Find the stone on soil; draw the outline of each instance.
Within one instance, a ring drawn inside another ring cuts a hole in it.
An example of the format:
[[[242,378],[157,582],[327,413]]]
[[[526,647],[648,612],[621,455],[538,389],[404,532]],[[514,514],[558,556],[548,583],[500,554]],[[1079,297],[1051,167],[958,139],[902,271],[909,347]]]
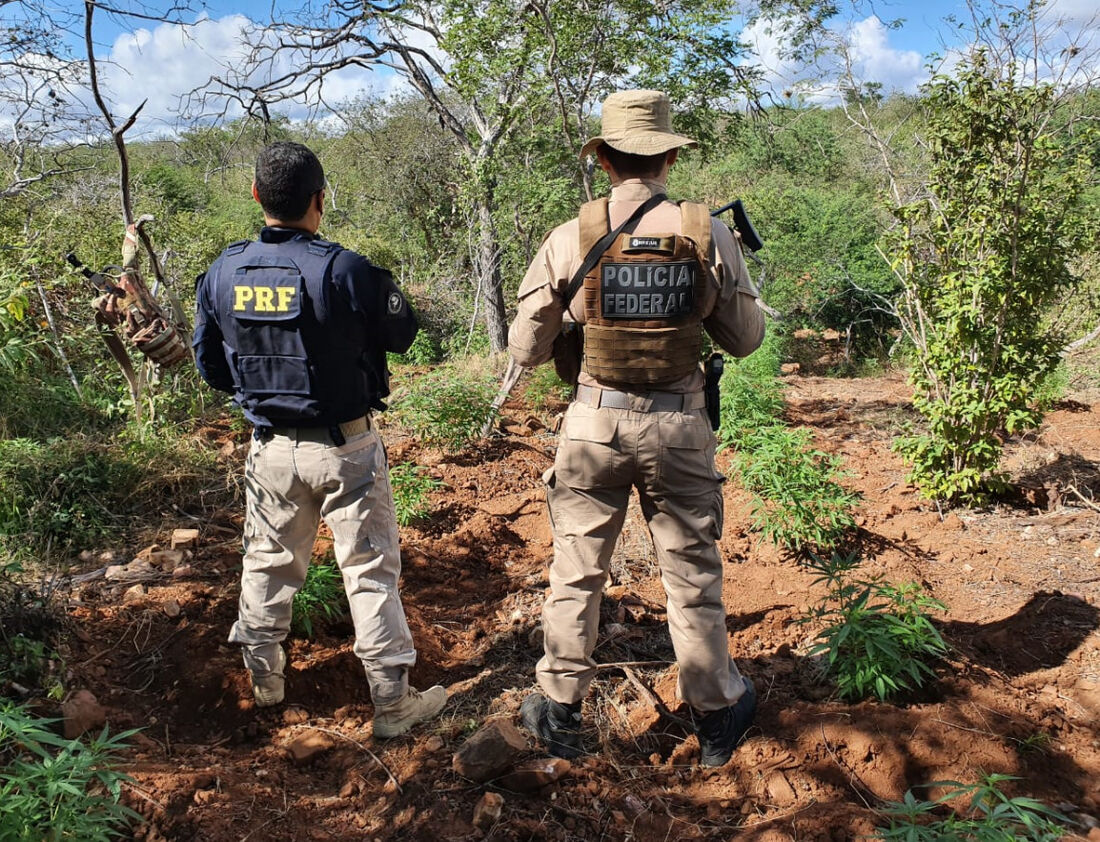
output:
[[[504,801],[501,795],[491,792],[485,792],[475,807],[473,818],[473,823],[477,828],[487,829],[495,824],[500,818]]]
[[[468,739],[453,756],[452,764],[455,771],[464,777],[477,782],[483,782],[499,776],[513,767],[519,758],[528,748],[526,739],[509,720],[497,719],[486,724]]]
[[[567,759],[555,758],[541,758],[525,762],[517,766],[501,778],[499,783],[502,788],[518,792],[532,792],[556,782],[570,770],[571,766]]]
[[[197,546],[199,541],[199,529],[184,528],[184,529],[174,529],[171,539],[170,544],[171,549],[178,549]]]
[[[300,735],[287,744],[286,749],[293,763],[298,766],[304,766],[314,761],[317,757],[331,749],[334,745],[334,741],[330,735],[314,730],[309,730]]]
[[[89,690],[81,689],[75,693],[61,705],[64,733],[65,739],[74,739],[89,731],[97,731],[103,727],[106,722],[106,713],[94,695]]]

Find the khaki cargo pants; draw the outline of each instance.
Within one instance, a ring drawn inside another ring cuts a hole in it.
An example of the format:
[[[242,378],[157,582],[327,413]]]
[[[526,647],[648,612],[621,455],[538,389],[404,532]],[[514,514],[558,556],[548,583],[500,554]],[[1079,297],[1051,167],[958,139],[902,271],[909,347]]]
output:
[[[667,597],[668,624],[679,668],[679,696],[702,713],[731,705],[744,693],[744,683],[729,654],[722,595],[722,563],[716,544],[723,526],[722,476],[714,466],[715,439],[703,409],[680,412],[648,412],[592,406],[574,401],[565,414],[554,466],[543,476],[554,539],[554,555],[549,571],[550,593],[543,606],[544,656],[537,665],[537,679],[544,692],[556,702],[571,703],[583,699],[596,672],[592,655],[597,637],[600,602],[615,544],[622,528],[632,487],[637,488],[642,512],[653,539]]]
[[[355,630],[354,653],[362,660],[375,706],[401,700],[407,689],[407,669],[416,662],[416,654],[398,590],[401,568],[397,527],[386,458],[381,441],[373,429],[349,438],[344,445],[334,446],[327,429],[284,429],[265,439],[253,438],[245,470],[247,505],[239,614],[228,640],[243,645],[244,662],[250,669],[269,670],[290,627],[294,595],[304,583],[320,518],[330,527]]]

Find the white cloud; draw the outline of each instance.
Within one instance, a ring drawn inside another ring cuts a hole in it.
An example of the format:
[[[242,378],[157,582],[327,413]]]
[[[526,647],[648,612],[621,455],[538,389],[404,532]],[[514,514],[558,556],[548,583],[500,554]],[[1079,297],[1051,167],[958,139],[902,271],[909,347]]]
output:
[[[898,49],[890,44],[891,31],[875,15],[851,24],[844,30],[834,29],[831,33],[835,48],[810,63],[795,61],[784,55],[784,20],[758,20],[743,31],[742,38],[752,49],[765,73],[765,80],[777,97],[785,100],[791,97],[803,102],[826,104],[837,102],[841,89],[847,86],[844,53],[855,81],[861,83],[875,82],[881,84],[885,94],[895,91],[914,92],[927,77],[923,57],[917,51]]]
[[[237,14],[218,19],[204,18],[187,27],[165,23],[150,29],[144,28],[117,36],[101,72],[115,114],[124,120],[144,99],[148,99],[135,132],[155,125],[159,130],[184,124],[203,115],[188,109],[187,95],[216,77],[223,78],[236,74],[244,66],[253,47],[267,38],[260,27],[245,16]],[[327,102],[338,102],[369,91],[380,90],[389,85],[385,75],[361,67],[351,66],[332,73],[325,79],[321,90]],[[291,71],[305,57],[286,55],[248,80],[258,84]],[[275,106],[274,110],[297,118],[306,117],[317,100],[311,102],[302,98]],[[230,115],[240,114],[238,106],[230,107]]]
[[[886,92],[899,91],[913,93],[926,77],[923,57],[916,51],[895,49],[889,45],[890,31],[875,15],[853,24],[848,33],[853,72],[857,81],[881,83]]]

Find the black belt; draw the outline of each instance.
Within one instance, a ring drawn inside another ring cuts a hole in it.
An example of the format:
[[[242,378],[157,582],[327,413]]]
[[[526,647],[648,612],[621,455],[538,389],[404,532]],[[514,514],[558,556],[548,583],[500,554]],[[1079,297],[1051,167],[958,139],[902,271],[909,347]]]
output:
[[[597,408],[614,408],[631,410],[641,412],[686,412],[704,408],[705,404],[705,395],[701,392],[685,394],[659,391],[641,392],[625,392],[581,385],[577,385],[575,401]]]
[[[339,446],[343,445],[347,439],[363,434],[371,429],[371,419],[369,414],[359,418],[328,427],[280,427],[266,428],[270,435],[278,435],[308,441],[331,442]]]

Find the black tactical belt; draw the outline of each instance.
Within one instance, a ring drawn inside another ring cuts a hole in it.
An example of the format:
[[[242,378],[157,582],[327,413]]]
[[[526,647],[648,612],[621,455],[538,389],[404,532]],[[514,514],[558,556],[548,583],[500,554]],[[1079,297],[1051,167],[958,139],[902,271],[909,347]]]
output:
[[[624,409],[641,412],[686,412],[704,408],[705,398],[702,392],[685,394],[657,391],[635,393],[604,389],[578,384],[575,400],[596,408],[611,408]]]
[[[362,417],[331,427],[276,427],[270,429],[271,435],[280,435],[303,441],[333,442],[339,446],[352,437],[363,434],[371,429],[371,420],[369,414]]]

